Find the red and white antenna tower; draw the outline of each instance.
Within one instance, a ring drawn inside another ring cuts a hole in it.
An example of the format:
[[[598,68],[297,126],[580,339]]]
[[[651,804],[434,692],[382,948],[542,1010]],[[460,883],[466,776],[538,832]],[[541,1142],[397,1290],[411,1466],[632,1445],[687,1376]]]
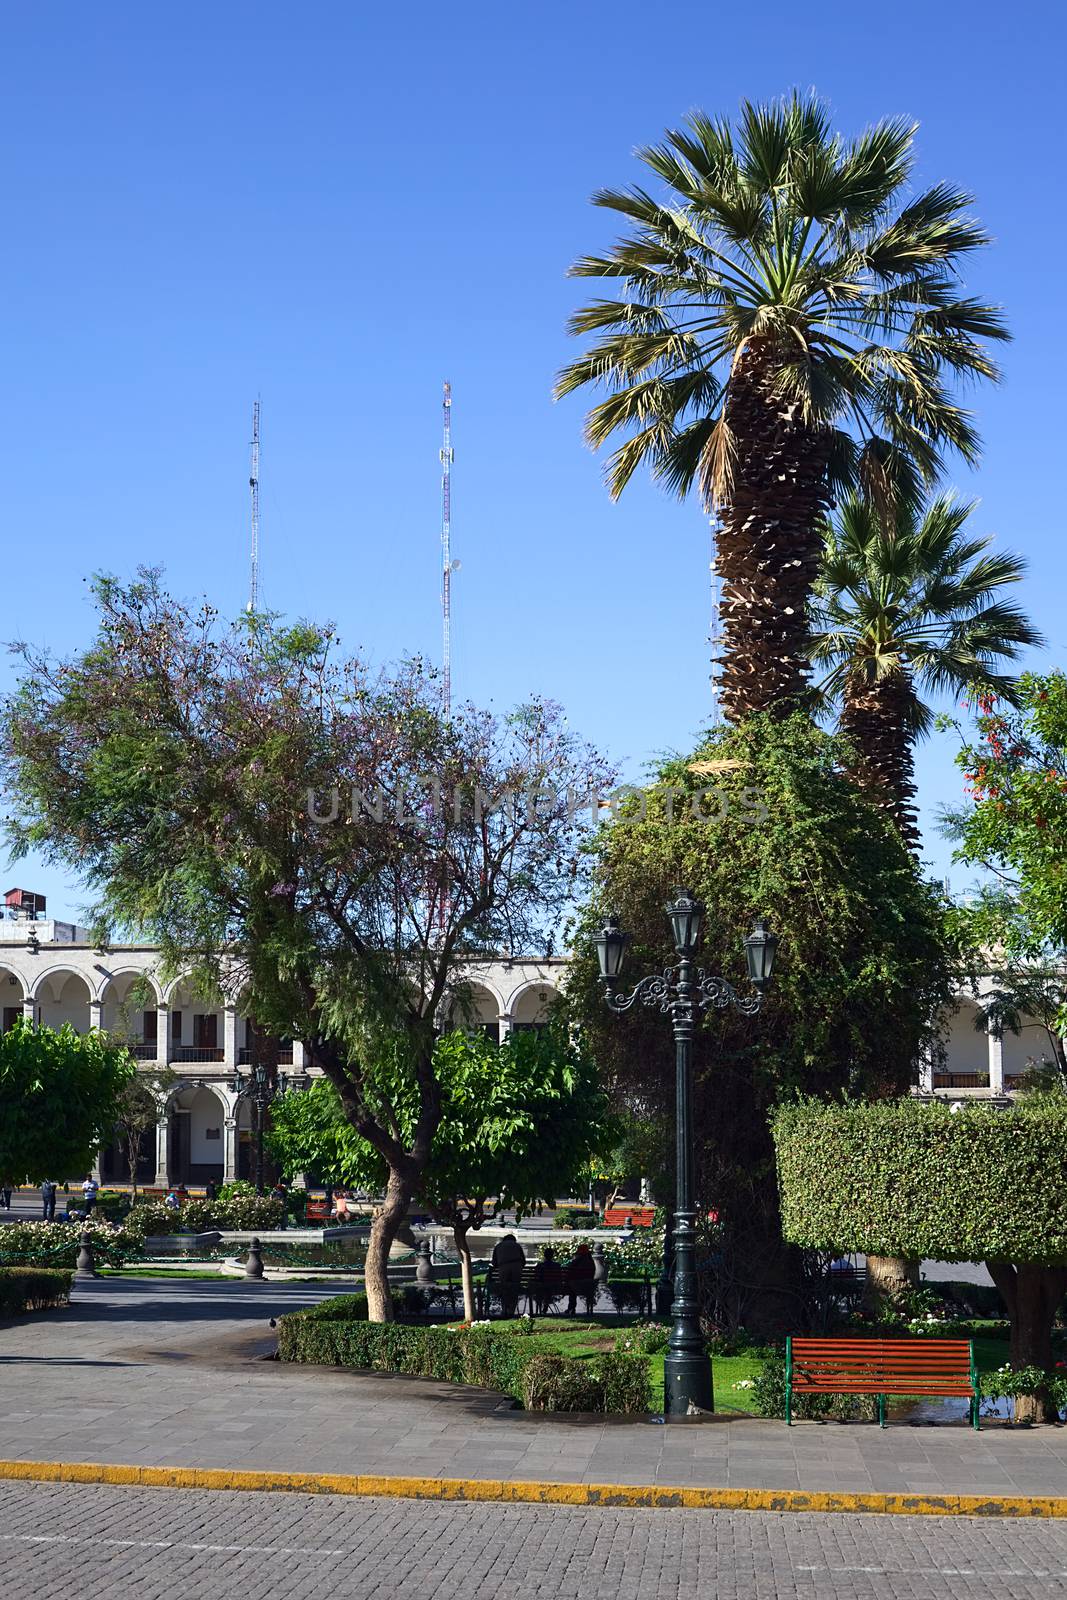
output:
[[[247,609],[250,615],[258,611],[259,599],[259,511],[260,403],[258,399],[254,402],[249,485],[251,498],[251,565],[249,599]]]
[[[442,609],[443,631],[443,699],[446,716],[451,712],[451,578],[460,568],[460,561],[452,560],[450,552],[451,512],[450,478],[454,455],[451,439],[451,384],[445,381],[443,393],[443,443],[440,453],[442,468]]]

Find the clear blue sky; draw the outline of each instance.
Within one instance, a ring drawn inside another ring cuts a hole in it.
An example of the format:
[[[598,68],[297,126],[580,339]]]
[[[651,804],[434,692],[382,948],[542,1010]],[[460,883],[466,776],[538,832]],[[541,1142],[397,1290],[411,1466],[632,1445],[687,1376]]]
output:
[[[610,237],[611,221],[586,203],[594,188],[636,178],[631,151],[694,108],[731,113],[740,100],[815,85],[847,132],[888,113],[920,120],[921,182],[949,179],[971,188],[995,240],[970,287],[1005,306],[1015,333],[1003,388],[977,396],[987,451],[981,472],[955,481],[983,499],[978,523],[1030,557],[1026,602],[1064,664],[1062,518],[1064,319],[1056,314],[1064,251],[1061,7],[975,3],[899,9],[838,5],[583,4],[390,6],[192,0],[172,7],[102,2],[6,8],[2,73],[4,251],[0,257],[4,382],[0,398],[0,517],[5,535],[3,636],[27,635],[65,652],[88,639],[87,574],[163,562],[173,587],[237,612],[247,596],[247,444],[253,398],[263,404],[262,591],[270,606],[338,622],[347,641],[379,658],[438,650],[440,384],[449,377],[455,394],[455,676],[458,692],[503,707],[535,690],[562,700],[575,723],[637,773],[657,751],[686,746],[708,717],[708,528],[696,505],[679,506],[642,481],[613,506],[580,436],[581,402],[551,403],[552,374],[572,351],[563,324],[582,287],[564,276],[569,261]],[[925,747],[918,766],[925,819],[960,790],[945,742]],[[51,893],[58,914],[77,909],[77,887],[29,863],[10,875]],[[928,826],[929,856],[943,872],[949,851]]]

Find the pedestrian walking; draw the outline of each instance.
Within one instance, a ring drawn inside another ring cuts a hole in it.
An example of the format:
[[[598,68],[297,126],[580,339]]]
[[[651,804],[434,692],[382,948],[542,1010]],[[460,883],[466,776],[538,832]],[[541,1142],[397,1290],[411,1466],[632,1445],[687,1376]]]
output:
[[[12,1196],[13,1190],[10,1182],[5,1182],[0,1189],[0,1198],[4,1209],[10,1212],[12,1208]]]
[[[82,1184],[83,1202],[83,1215],[86,1220],[91,1216],[96,1206],[99,1186],[91,1174],[88,1174]]]
[[[43,1221],[55,1221],[55,1213],[57,1189],[57,1185],[54,1180],[46,1179],[42,1183],[40,1189],[42,1201],[42,1209]]]

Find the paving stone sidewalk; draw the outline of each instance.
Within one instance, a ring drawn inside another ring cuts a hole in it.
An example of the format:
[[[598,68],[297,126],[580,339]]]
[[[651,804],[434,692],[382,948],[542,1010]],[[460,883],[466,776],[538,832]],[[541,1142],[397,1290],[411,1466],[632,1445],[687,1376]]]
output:
[[[149,1465],[715,1487],[966,1494],[1067,1495],[1067,1427],[1020,1430],[987,1427],[977,1436],[966,1426],[797,1425],[745,1419],[666,1427],[653,1420],[573,1419],[517,1413],[497,1395],[417,1380],[292,1366],[260,1359],[273,1347],[269,1319],[332,1292],[295,1284],[107,1279],[77,1287],[69,1309],[0,1326],[0,1458]]]

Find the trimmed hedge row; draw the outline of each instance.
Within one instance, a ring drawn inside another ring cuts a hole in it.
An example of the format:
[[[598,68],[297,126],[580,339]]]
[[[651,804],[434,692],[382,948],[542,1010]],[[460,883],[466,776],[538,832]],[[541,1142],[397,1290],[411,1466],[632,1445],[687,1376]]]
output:
[[[526,1409],[636,1413],[651,1409],[650,1363],[646,1356],[612,1353],[580,1360],[548,1349],[535,1335],[453,1324],[418,1326],[366,1322],[365,1296],[344,1296],[279,1319],[279,1358],[284,1361],[385,1371],[499,1390],[519,1400]]]
[[[25,1312],[42,1310],[68,1303],[72,1282],[72,1272],[57,1269],[26,1267],[0,1268],[0,1317],[11,1317]]]

